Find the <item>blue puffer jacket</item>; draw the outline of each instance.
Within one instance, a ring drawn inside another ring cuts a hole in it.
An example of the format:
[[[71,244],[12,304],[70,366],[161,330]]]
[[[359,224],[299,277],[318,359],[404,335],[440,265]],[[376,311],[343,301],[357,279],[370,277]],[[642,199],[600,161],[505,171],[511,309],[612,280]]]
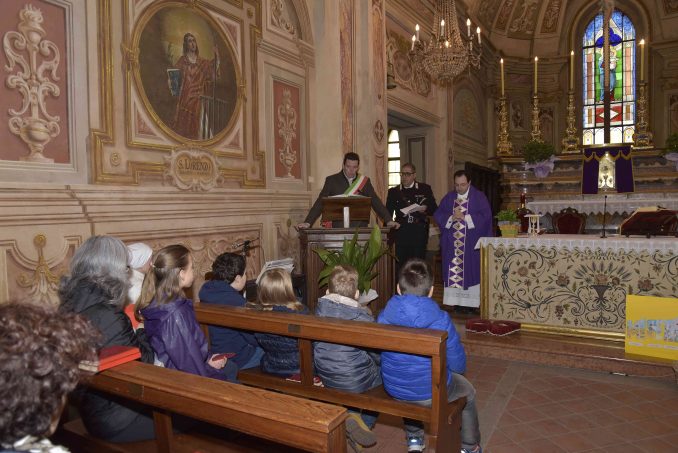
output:
[[[370,352],[350,346],[332,343],[316,342],[314,346],[314,362],[317,372],[326,387],[339,389],[354,393],[362,393],[381,384],[381,377],[379,367],[379,353]],[[360,306],[355,300],[335,294],[328,294],[318,300],[316,311],[317,316],[359,321],[374,322],[374,317],[368,309]]]
[[[209,358],[207,341],[197,322],[191,299],[179,298],[162,305],[158,305],[154,301],[147,307],[141,311],[147,336],[158,358],[166,367],[202,376],[225,380],[234,381],[237,373],[237,367],[229,360],[223,370],[218,370],[207,364]]]
[[[454,326],[448,314],[439,308],[437,303],[428,297],[409,295],[395,295],[388,302],[386,308],[379,314],[378,323],[410,327],[434,329],[447,331],[448,335],[447,344],[447,353],[448,385],[451,380],[451,372],[462,374],[466,368],[466,355]],[[384,351],[382,355],[382,374],[385,390],[395,398],[410,401],[418,401],[431,399],[431,366],[429,358],[420,356]]]
[[[256,339],[252,333],[228,328],[209,325],[208,329],[210,340],[210,348],[213,353],[236,353],[232,360],[240,367],[247,364],[256,351],[258,344]],[[239,307],[245,306],[246,302],[245,298],[240,294],[228,283],[222,280],[212,280],[204,283],[199,292],[199,298],[201,302]]]
[[[277,335],[262,333],[254,333],[255,336],[264,353],[261,362],[261,370],[266,373],[286,377],[300,373],[299,355],[298,340],[295,338]],[[304,314],[309,314],[309,310],[304,306],[303,310],[294,310],[284,306],[273,306],[270,311],[287,313]],[[246,307],[250,308],[249,303]]]

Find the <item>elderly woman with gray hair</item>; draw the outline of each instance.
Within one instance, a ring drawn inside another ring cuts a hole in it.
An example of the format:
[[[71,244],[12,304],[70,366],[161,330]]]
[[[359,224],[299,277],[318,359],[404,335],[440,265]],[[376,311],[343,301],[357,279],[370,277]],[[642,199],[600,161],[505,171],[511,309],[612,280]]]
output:
[[[120,240],[109,236],[93,236],[86,240],[76,251],[70,263],[70,275],[62,278],[59,293],[61,301],[61,310],[80,314],[89,320],[101,333],[101,347],[117,345],[138,347],[141,352],[141,361],[152,364],[154,360],[154,353],[147,340],[143,329],[133,330],[130,320],[123,312],[129,286],[128,250]],[[155,435],[152,416],[130,402],[86,388],[81,388],[76,391],[76,401],[84,423],[90,434],[111,442],[130,442],[153,439]]]

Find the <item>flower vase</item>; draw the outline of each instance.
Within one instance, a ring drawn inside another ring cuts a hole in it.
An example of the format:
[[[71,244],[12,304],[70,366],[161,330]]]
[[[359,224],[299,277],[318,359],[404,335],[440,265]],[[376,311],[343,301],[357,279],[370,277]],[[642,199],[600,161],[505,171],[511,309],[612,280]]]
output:
[[[536,162],[531,164],[529,163],[525,163],[524,168],[527,170],[532,170],[537,178],[544,178],[548,176],[552,172],[554,168],[555,157],[552,157],[547,160]]]

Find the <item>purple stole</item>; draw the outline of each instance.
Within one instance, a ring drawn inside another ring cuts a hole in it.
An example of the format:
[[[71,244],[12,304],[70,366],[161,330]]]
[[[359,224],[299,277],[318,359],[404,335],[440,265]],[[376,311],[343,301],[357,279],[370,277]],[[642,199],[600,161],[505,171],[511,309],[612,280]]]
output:
[[[445,285],[447,287],[463,289],[464,275],[464,258],[466,234],[466,222],[454,220],[450,233],[453,237],[453,256],[449,266],[449,278]],[[470,196],[463,200],[457,198],[454,203],[453,212],[456,208],[460,208],[465,215],[468,211],[468,205]]]

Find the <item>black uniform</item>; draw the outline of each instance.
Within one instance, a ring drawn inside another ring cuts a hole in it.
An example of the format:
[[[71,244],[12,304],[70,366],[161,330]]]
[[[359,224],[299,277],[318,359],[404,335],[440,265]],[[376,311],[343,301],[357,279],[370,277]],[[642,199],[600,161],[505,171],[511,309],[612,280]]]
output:
[[[428,216],[433,214],[438,207],[430,186],[427,184],[415,181],[412,187],[404,188],[402,184],[388,190],[386,207],[390,215],[396,214],[395,220],[400,224],[400,228],[394,231],[396,244],[396,254],[399,266],[412,257],[425,258],[429,231],[429,223]],[[399,210],[414,203],[427,207],[425,211],[405,215]]]

